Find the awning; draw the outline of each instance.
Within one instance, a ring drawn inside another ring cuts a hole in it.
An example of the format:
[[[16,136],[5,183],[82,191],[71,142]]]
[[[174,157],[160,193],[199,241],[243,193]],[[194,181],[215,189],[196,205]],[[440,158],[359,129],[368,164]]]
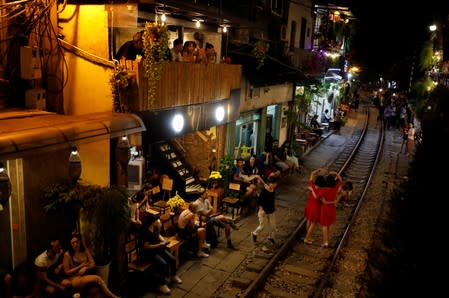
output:
[[[44,149],[51,149],[57,147],[74,145],[80,143],[85,143],[103,139],[108,139],[130,134],[141,132],[146,130],[145,126],[138,116],[130,113],[120,113],[108,112],[94,113],[76,116],[61,115],[43,111],[29,110],[16,110],[1,111],[0,116],[0,157],[12,155],[17,156],[33,150]]]

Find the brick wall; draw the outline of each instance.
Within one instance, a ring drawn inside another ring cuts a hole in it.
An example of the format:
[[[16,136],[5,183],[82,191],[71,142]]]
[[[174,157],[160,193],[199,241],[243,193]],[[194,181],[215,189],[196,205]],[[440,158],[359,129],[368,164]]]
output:
[[[199,172],[199,178],[207,178],[209,175],[209,166],[214,163],[214,156],[216,159],[216,165],[217,167],[224,150],[224,126],[221,126],[216,128],[216,135],[214,138],[210,132],[211,131],[200,131],[184,135],[175,139],[182,148],[180,152],[183,154],[185,159],[191,167]],[[186,151],[182,151],[183,148]],[[215,154],[213,151],[215,149]]]

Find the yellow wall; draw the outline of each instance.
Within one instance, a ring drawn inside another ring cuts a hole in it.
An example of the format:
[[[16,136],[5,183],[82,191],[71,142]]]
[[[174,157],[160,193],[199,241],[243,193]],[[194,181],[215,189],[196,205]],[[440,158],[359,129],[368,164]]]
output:
[[[110,184],[109,176],[110,174],[110,151],[109,140],[104,140],[95,142],[82,144],[78,146],[79,153],[81,158],[82,166],[82,171],[80,179],[85,183],[90,184],[95,184],[103,186],[106,186]]]
[[[107,10],[106,12],[104,5],[68,5],[59,16],[60,33],[64,36],[64,41],[80,49],[88,58],[82,58],[67,51],[64,53],[69,66],[66,75],[68,79],[67,83],[64,89],[64,108],[65,114],[72,115],[78,115],[88,113],[112,110],[112,96],[109,78],[112,72],[112,68],[105,66],[92,63],[94,59],[105,63],[109,62]]]
[[[59,14],[60,33],[64,35],[64,41],[78,48],[86,55],[87,59],[66,51],[65,56],[68,66],[67,74],[68,80],[64,90],[64,113],[68,115],[78,115],[96,112],[111,111],[113,102],[109,80],[113,68],[93,63],[94,59],[105,63],[109,62],[107,10],[106,12],[104,5],[67,5],[63,12]],[[78,145],[83,167],[81,178],[86,183],[102,185],[108,185],[110,182],[109,139],[97,142]]]

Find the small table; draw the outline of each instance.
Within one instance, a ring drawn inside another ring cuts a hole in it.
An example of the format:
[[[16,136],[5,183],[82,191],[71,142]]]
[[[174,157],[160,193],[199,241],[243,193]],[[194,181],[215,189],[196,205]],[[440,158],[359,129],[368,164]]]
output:
[[[160,209],[160,214],[162,215],[166,213],[166,209],[169,209],[170,207],[165,201],[161,200],[159,201],[158,201],[154,203],[154,207],[156,207]]]

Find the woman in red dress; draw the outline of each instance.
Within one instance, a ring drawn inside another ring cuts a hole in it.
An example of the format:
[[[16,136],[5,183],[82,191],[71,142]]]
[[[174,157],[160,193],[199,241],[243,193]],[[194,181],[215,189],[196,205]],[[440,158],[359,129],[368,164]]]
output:
[[[307,200],[304,213],[307,220],[307,230],[306,235],[304,239],[304,243],[308,244],[312,244],[312,235],[315,224],[319,222],[321,204],[320,200],[322,196],[323,190],[326,185],[326,181],[323,175],[317,175],[322,169],[317,169],[312,171],[310,175],[308,188],[309,190],[308,200]]]
[[[340,175],[336,172],[329,172],[329,173],[326,179],[326,186],[323,191],[323,195],[321,199],[320,219],[320,223],[322,227],[323,233],[323,247],[328,247],[329,243],[329,239],[330,229],[331,225],[335,223],[336,219],[336,209],[337,195],[340,189],[342,183],[342,179]]]

